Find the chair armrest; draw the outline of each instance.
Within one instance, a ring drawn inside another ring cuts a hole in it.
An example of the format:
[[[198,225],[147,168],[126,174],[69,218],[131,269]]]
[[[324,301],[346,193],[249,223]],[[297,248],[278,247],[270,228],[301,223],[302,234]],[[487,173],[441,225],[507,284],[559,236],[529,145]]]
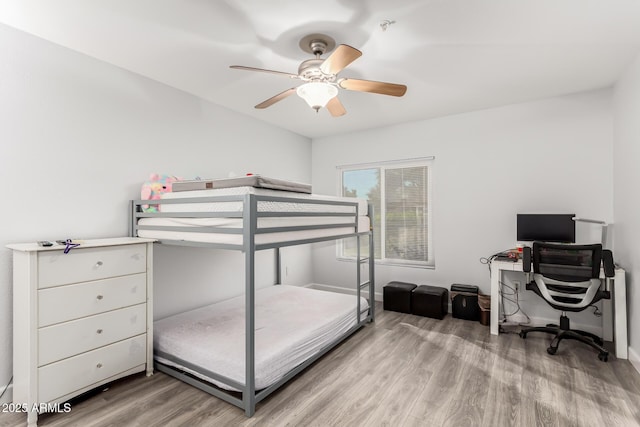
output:
[[[615,275],[615,268],[613,260],[612,252],[609,250],[602,250],[602,259],[604,268],[605,278],[605,292],[609,292],[612,288],[613,284],[613,278]]]
[[[523,272],[528,273],[532,272],[531,271],[532,255],[532,251],[531,247],[529,247],[525,246],[524,248],[523,246]]]
[[[605,277],[610,278],[615,276],[615,268],[612,253],[610,250],[603,250],[602,253],[605,276]]]

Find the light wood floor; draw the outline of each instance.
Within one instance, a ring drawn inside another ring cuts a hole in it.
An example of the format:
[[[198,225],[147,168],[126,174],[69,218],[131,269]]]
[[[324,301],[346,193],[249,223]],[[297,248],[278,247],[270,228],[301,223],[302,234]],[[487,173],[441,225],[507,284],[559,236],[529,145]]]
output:
[[[41,426],[272,426],[491,426],[640,426],[640,376],[628,362],[611,356],[608,363],[599,362],[596,352],[576,342],[563,342],[557,355],[551,356],[545,353],[549,338],[544,334],[532,334],[524,341],[516,334],[489,335],[489,328],[476,323],[447,317],[443,321],[379,310],[377,322],[364,328],[258,405],[256,415],[250,419],[239,409],[161,373],[148,377],[138,375],[112,384],[109,389],[73,404],[71,413],[40,416]],[[0,414],[0,426],[26,425],[25,415]]]

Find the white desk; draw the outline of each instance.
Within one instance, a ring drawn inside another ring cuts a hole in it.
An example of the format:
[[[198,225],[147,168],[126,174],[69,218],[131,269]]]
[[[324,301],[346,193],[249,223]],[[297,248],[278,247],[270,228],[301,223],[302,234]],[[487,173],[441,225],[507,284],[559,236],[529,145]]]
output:
[[[603,300],[603,337],[604,341],[614,341],[615,347],[615,354],[618,359],[628,359],[626,297],[626,292],[625,271],[620,268],[616,268],[615,273],[613,289],[611,289],[612,300]],[[502,280],[502,275],[504,271],[510,271],[523,272],[522,262],[497,261],[495,259],[491,264],[491,308],[490,331],[492,335],[499,335],[499,316],[501,308],[500,306],[499,287]]]

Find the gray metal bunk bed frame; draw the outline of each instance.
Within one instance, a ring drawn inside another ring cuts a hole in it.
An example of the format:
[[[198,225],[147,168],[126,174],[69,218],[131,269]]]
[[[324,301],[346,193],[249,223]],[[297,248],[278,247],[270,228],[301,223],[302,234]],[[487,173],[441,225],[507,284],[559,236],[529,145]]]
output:
[[[375,321],[373,213],[372,205],[368,204],[369,230],[358,233],[358,203],[354,202],[296,198],[292,197],[247,194],[234,196],[221,196],[152,200],[131,200],[129,236],[138,236],[138,230],[152,230],[243,234],[242,244],[203,243],[185,240],[170,240],[160,239],[156,243],[172,245],[193,246],[243,251],[245,259],[245,385],[165,353],[156,352],[157,355],[241,391],[242,398],[176,368],[155,362],[156,369],[243,409],[247,417],[253,416],[258,403],[366,324]],[[276,284],[281,282],[280,249],[283,247],[356,237],[356,293],[357,299],[356,324],[342,335],[324,347],[316,354],[291,370],[275,383],[261,390],[256,390],[255,383],[255,252],[274,248],[276,267]],[[242,218],[243,228],[230,228],[214,226],[186,227],[137,225],[139,219],[153,217],[208,218]],[[143,212],[142,205],[202,203],[219,203],[224,202],[243,202],[242,212]],[[255,244],[256,234],[338,228],[351,227],[353,231],[345,234],[272,243]],[[258,228],[257,219],[267,217],[300,217],[321,216],[344,217],[346,221],[336,224]],[[349,206],[354,208],[354,212],[264,212],[258,210],[258,202],[281,202],[336,206]],[[366,317],[362,319],[360,303],[361,291],[368,286],[369,311]],[[369,249],[368,256],[362,257],[360,246],[362,237],[368,237]],[[367,262],[369,280],[362,282],[360,265]]]

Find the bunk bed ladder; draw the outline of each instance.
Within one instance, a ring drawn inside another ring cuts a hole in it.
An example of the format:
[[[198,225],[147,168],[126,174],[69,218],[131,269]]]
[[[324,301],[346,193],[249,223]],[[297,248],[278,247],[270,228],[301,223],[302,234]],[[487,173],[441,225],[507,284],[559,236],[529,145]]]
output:
[[[368,260],[369,272],[369,296],[370,318],[371,323],[375,321],[375,259],[374,236],[374,210],[373,206],[370,202],[368,205],[368,215],[370,219],[370,230],[368,234],[369,242],[368,248],[369,248]]]
[[[357,309],[356,314],[357,323],[360,325],[367,321],[373,321],[373,307],[374,301],[372,297],[374,295],[371,291],[372,283],[371,279],[362,281],[362,277],[361,268],[364,263],[370,260],[370,258],[361,258],[360,247],[361,235],[356,235],[357,247],[356,278]],[[361,312],[361,298],[363,289],[368,290],[369,310],[369,314],[365,315],[363,320]]]
[[[360,234],[356,234],[356,246],[357,250],[356,255],[356,277],[357,299],[357,307],[356,314],[357,324],[361,324],[361,288],[362,290],[361,281],[361,250],[360,246],[361,238]]]
[[[375,292],[374,269],[375,252],[373,242],[373,208],[370,203],[368,206],[368,212],[370,220],[370,230],[367,234],[369,251],[368,256],[362,258],[361,249],[361,234],[356,234],[356,270],[357,308],[356,317],[359,325],[362,323],[360,301],[362,290],[364,288],[368,288],[369,314],[365,319],[372,323],[375,319]],[[370,279],[363,282],[361,276],[361,265],[368,263],[369,269],[368,274]]]

